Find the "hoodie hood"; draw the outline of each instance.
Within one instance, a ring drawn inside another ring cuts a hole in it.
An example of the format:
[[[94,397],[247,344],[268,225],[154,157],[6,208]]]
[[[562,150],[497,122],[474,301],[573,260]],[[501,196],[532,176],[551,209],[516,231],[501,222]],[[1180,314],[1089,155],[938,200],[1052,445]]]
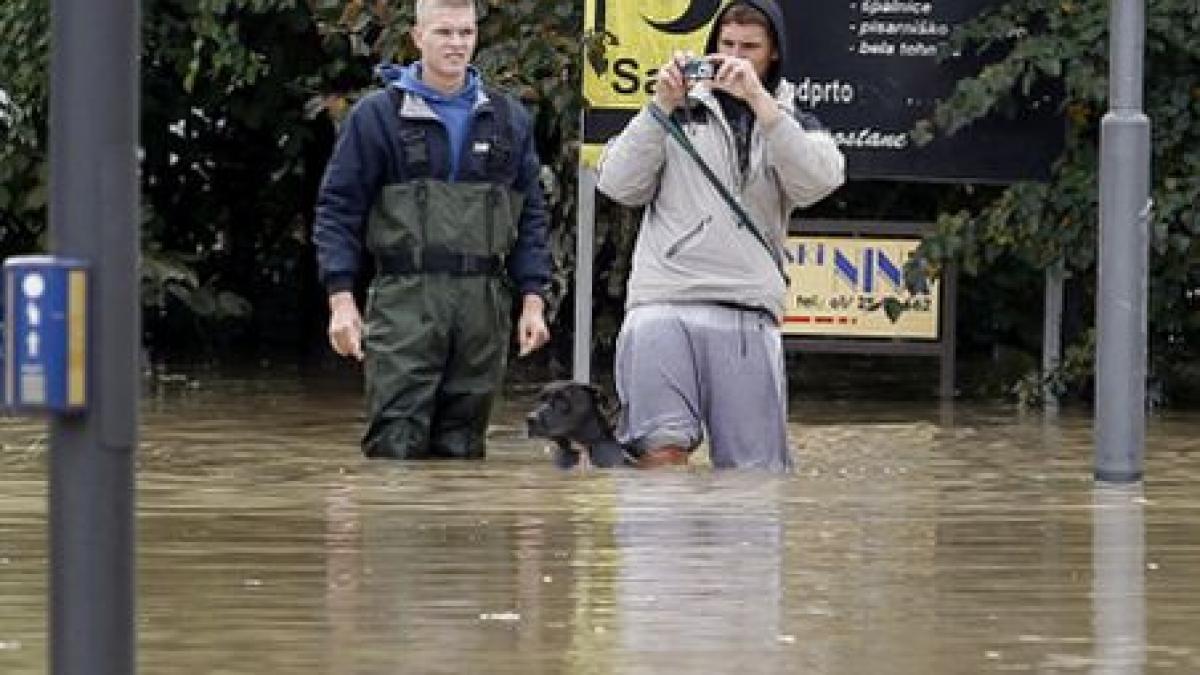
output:
[[[771,65],[763,82],[766,89],[770,92],[774,93],[782,77],[782,66],[787,60],[787,43],[786,28],[782,11],[778,4],[773,0],[736,0],[719,12],[715,19],[706,44],[705,53],[710,54],[718,51],[718,41],[721,23],[725,15],[731,7],[739,5],[749,6],[759,10],[768,18],[771,28],[772,36],[778,57]]]
[[[455,99],[463,99],[474,101],[479,87],[480,78],[477,68],[468,65],[464,87],[454,94],[444,94],[426,85],[421,78],[421,65],[419,61],[407,66],[401,66],[394,64],[380,64],[375,69],[375,75],[387,86],[395,86],[404,90],[416,93],[429,100],[440,102],[446,102]]]

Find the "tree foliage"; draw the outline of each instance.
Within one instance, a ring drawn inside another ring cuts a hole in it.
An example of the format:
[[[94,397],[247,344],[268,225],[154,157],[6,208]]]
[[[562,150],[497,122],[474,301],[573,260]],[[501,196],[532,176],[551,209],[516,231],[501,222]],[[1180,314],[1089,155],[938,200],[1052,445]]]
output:
[[[296,332],[310,329],[299,316],[320,322],[321,301],[309,241],[313,201],[338,120],[356,98],[373,86],[372,69],[379,61],[407,61],[417,56],[407,36],[412,23],[412,2],[349,0],[147,0],[142,6],[142,93],[143,295],[150,341],[175,350],[222,346],[219,342],[240,335],[262,343],[265,350],[296,343]],[[571,262],[573,228],[563,227],[574,205],[574,164],[580,96],[577,55],[581,8],[574,2],[546,0],[513,2],[491,0],[481,5],[481,35],[477,63],[489,80],[517,92],[535,115],[539,148],[548,167],[559,289]],[[0,249],[6,255],[44,247],[49,26],[49,0],[11,0],[0,5],[0,121]]]
[[[37,248],[44,234],[48,184],[45,125],[48,111],[46,71],[49,28],[46,0],[8,0],[0,10],[0,43],[6,46],[0,50],[0,254],[5,256]]]
[[[980,193],[985,196],[973,208],[941,212],[936,233],[923,243],[922,256],[938,264],[955,259],[966,273],[976,273],[1011,255],[1039,271],[1061,259],[1074,279],[1093,295],[1098,238],[1099,130],[1108,107],[1109,2],[1014,0],[972,20],[956,36],[951,49],[991,53],[1005,49],[1006,55],[957,85],[952,95],[940,103],[933,117],[915,130],[918,137],[934,133],[951,134],[987,114],[1001,114],[1020,109],[1020,99],[1048,84],[1061,88],[1066,131],[1065,147],[1047,183],[1023,183]],[[1200,279],[1200,103],[1200,6],[1193,0],[1147,0],[1145,66],[1145,105],[1153,133],[1150,314],[1152,352],[1161,377],[1171,362],[1195,357],[1200,341],[1200,320],[1194,298]]]

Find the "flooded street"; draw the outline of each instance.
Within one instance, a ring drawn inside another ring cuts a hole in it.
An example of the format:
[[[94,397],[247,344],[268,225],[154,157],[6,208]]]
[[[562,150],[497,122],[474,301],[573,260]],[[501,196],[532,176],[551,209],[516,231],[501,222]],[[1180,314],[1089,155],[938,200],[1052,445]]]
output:
[[[681,471],[562,473],[550,467],[541,442],[523,437],[528,395],[510,397],[496,419],[487,461],[471,463],[386,463],[359,459],[360,399],[353,389],[285,378],[162,386],[143,406],[138,476],[138,655],[140,672],[152,674],[619,673],[978,673],[983,672],[1200,673],[1200,413],[1168,413],[1150,417],[1144,489],[1097,489],[1091,479],[1091,420],[1071,413],[1051,422],[1004,407],[798,402],[791,413],[797,474],[715,473],[704,465]],[[32,675],[46,672],[45,433],[41,422],[0,419],[0,674]]]

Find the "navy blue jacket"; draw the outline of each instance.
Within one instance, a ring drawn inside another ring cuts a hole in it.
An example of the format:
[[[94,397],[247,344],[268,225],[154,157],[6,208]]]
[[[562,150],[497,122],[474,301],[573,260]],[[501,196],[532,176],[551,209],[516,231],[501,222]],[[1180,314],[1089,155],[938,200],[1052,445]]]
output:
[[[354,106],[339,131],[339,137],[326,169],[318,197],[313,235],[321,278],[329,293],[351,289],[361,269],[367,220],[374,202],[384,185],[405,182],[400,136],[401,124],[395,104],[385,88],[365,96]],[[504,174],[513,176],[511,187],[524,195],[523,209],[518,225],[518,237],[507,263],[508,274],[521,294],[543,294],[550,280],[551,260],[547,245],[545,204],[539,179],[541,165],[535,149],[530,116],[522,105],[510,105],[508,118],[513,142],[512,169]],[[423,124],[429,141],[429,174],[434,179],[449,180],[450,169],[448,136],[444,125],[434,120],[404,120],[403,125]],[[472,123],[495,114],[493,106],[504,103],[490,101],[474,109]]]

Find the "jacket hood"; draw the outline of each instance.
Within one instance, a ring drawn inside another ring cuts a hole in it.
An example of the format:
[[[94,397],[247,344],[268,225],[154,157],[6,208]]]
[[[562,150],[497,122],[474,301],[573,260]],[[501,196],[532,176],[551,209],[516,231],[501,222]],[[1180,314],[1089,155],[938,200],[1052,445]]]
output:
[[[385,86],[395,86],[410,92],[416,93],[428,99],[439,101],[446,101],[458,98],[474,98],[479,88],[480,78],[478,70],[473,66],[468,66],[466,80],[462,89],[453,94],[447,95],[431,88],[421,80],[421,65],[419,61],[407,66],[401,66],[394,64],[381,64],[375,67],[375,73]]]
[[[773,0],[737,0],[731,3],[718,13],[715,19],[706,44],[705,53],[709,54],[717,52],[719,33],[722,20],[731,7],[742,5],[749,6],[757,9],[767,16],[772,30],[772,36],[779,58],[771,64],[763,83],[767,91],[774,92],[782,78],[782,66],[787,60],[787,44],[786,27],[782,11],[778,4]]]

